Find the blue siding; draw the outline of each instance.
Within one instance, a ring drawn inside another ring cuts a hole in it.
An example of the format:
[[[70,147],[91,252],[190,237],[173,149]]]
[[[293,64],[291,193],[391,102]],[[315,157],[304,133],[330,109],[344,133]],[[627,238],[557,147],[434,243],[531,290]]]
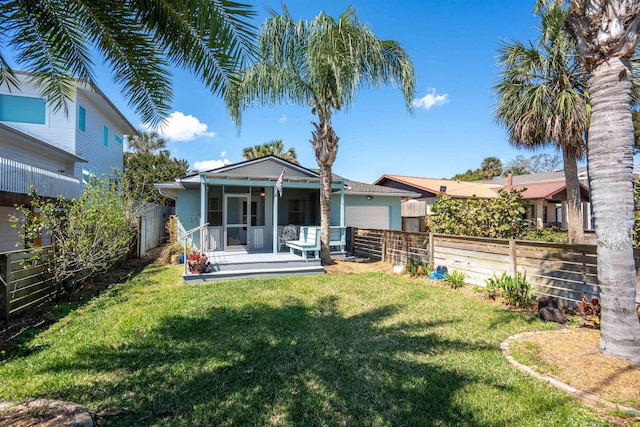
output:
[[[180,226],[186,231],[199,226],[200,202],[200,190],[181,190],[183,191],[178,191],[176,203],[176,214],[178,218]]]
[[[0,95],[0,121],[39,124],[46,124],[46,104],[44,99],[40,98],[9,95]]]

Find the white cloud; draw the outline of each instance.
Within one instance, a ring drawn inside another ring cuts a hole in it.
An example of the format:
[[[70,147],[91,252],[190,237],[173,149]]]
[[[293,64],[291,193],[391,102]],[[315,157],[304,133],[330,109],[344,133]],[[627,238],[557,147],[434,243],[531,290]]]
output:
[[[161,137],[169,141],[189,141],[201,137],[213,138],[216,133],[207,131],[208,127],[205,123],[201,123],[199,119],[191,115],[184,115],[182,112],[176,111],[171,114],[168,117],[156,131]],[[141,126],[148,130],[153,130],[147,123]]]
[[[226,151],[222,151],[220,155],[220,156],[224,158],[225,157],[227,156],[227,152]]]
[[[280,123],[284,123],[287,122],[287,116],[283,114],[280,118],[279,121]]]
[[[205,171],[215,169],[231,163],[228,159],[219,159],[217,160],[212,160],[198,161],[193,164],[193,169],[200,171]]]
[[[431,91],[431,93],[427,93],[424,97],[417,99],[413,99],[412,105],[417,108],[423,108],[427,110],[434,106],[437,106],[445,104],[448,102],[448,94],[444,94],[440,95],[436,94],[436,88],[429,88]]]

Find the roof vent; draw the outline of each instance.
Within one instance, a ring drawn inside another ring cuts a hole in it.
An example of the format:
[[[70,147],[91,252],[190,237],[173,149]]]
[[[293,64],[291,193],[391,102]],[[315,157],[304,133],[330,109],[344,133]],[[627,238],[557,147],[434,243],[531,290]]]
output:
[[[440,186],[439,192],[440,191],[441,193],[445,193],[447,188],[446,186]]]

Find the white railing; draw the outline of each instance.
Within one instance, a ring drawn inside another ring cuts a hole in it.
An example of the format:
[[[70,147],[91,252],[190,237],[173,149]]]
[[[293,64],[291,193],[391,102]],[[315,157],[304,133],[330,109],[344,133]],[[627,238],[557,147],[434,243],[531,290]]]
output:
[[[31,184],[39,196],[50,197],[54,198],[61,197],[69,199],[79,197],[81,193],[81,188],[79,179],[71,176],[65,175],[3,157],[0,157],[0,191],[4,191],[21,194],[29,194]]]
[[[188,244],[193,249],[197,250],[198,252],[207,254],[210,258],[210,263],[213,264],[213,252],[210,252],[209,247],[209,233],[208,222],[202,225],[187,231],[184,234],[181,238],[183,240],[184,250],[184,274],[187,274],[188,257],[189,253],[187,249]],[[197,232],[198,242],[195,238]]]

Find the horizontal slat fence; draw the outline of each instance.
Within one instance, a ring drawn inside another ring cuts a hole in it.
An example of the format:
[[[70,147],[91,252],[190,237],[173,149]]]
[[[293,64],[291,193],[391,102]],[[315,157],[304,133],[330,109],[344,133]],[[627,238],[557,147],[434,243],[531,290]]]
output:
[[[21,261],[30,257],[30,250],[20,250],[0,253],[0,314],[5,321],[9,320],[11,316],[40,304],[55,296],[60,294],[60,285],[47,280],[45,264],[33,267],[23,267]]]
[[[463,271],[466,275],[466,282],[473,285],[485,286],[485,279],[501,276],[504,272],[513,277],[517,273],[526,274],[526,279],[534,288],[536,295],[557,297],[564,306],[575,308],[575,302],[580,301],[583,295],[590,297],[599,295],[600,291],[597,279],[597,262],[596,245],[575,245],[530,241],[482,238],[475,237],[379,230],[359,229],[352,229],[354,255],[400,264],[406,263],[408,257],[419,258],[435,266],[444,265],[450,270]],[[640,266],[640,249],[635,249],[636,266]],[[636,294],[640,304],[640,284]]]

